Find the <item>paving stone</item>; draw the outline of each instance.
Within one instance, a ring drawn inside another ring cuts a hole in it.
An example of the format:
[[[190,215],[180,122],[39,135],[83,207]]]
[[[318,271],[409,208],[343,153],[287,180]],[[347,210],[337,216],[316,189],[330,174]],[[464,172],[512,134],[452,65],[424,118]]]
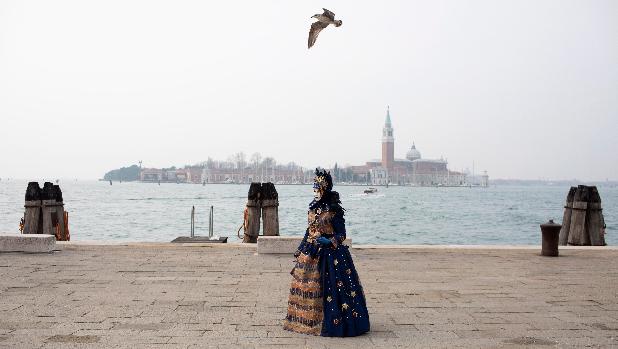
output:
[[[425,247],[393,249],[352,249],[367,298],[372,327],[371,333],[355,338],[326,338],[302,335],[282,330],[281,321],[285,315],[292,260],[290,255],[256,255],[254,246],[191,247],[166,244],[148,244],[121,246],[98,246],[63,244],[63,251],[47,255],[14,253],[0,254],[0,348],[215,348],[429,348],[487,348],[548,347],[578,348],[583,347],[618,347],[618,293],[618,266],[613,263],[618,256],[617,249],[597,250],[565,249],[557,259],[539,257],[536,250],[479,248],[475,249]],[[96,342],[80,343],[94,338]]]
[[[267,254],[293,254],[304,237],[300,236],[259,236],[257,240],[257,250],[258,254],[262,255]],[[348,238],[343,243],[349,246],[352,246],[352,239]]]

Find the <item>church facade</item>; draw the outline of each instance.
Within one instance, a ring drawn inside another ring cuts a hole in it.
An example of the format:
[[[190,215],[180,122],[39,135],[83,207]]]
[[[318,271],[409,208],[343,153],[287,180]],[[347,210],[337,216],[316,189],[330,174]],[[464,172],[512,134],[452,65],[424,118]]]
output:
[[[413,142],[411,147],[406,154],[405,158],[395,158],[394,129],[392,124],[389,107],[387,113],[385,122],[382,132],[382,155],[381,159],[367,161],[365,165],[357,166],[351,166],[350,169],[360,181],[377,185],[395,184],[400,185],[427,186],[461,186],[466,185],[466,175],[463,173],[449,170],[447,161],[443,159],[423,159],[420,153]]]

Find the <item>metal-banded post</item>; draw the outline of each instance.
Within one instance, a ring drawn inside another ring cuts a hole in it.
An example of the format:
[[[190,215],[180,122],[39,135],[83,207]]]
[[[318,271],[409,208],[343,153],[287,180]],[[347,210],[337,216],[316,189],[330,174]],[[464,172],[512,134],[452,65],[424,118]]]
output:
[[[261,205],[261,183],[254,182],[250,185],[246,207],[247,214],[246,219],[245,230],[243,238],[243,243],[257,243],[260,227]]]
[[[576,192],[574,196],[571,218],[569,231],[568,242],[569,245],[577,245],[582,246],[591,245],[590,237],[586,229],[586,215],[590,193],[589,187],[582,185],[578,185]]]
[[[263,235],[268,236],[279,236],[279,225],[278,208],[279,204],[277,191],[273,183],[262,183],[262,198],[261,203],[263,230]]]
[[[603,214],[602,212],[601,199],[600,195],[596,186],[590,186],[590,195],[588,203],[586,221],[586,230],[589,234],[590,240],[592,246],[605,246],[606,244],[604,236],[604,228],[605,224]]]
[[[38,182],[29,182],[28,185],[25,196],[25,202],[24,225],[23,234],[38,234],[42,232],[41,200],[41,189]]]
[[[564,246],[568,244],[572,213],[574,197],[578,187],[571,187],[567,195],[566,202],[564,207],[564,211],[561,230],[559,234],[559,244]]]

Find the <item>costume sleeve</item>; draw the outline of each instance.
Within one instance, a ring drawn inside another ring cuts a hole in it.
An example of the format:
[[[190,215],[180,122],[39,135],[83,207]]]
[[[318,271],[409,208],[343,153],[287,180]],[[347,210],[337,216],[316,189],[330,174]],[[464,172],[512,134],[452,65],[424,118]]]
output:
[[[294,256],[298,257],[300,254],[302,250],[304,250],[305,245],[307,242],[308,235],[309,231],[307,228],[303,238],[294,254]]]
[[[346,238],[345,218],[343,217],[343,213],[339,211],[333,218],[331,222],[334,230],[334,236],[332,240],[331,240],[334,246],[335,247],[343,242]]]

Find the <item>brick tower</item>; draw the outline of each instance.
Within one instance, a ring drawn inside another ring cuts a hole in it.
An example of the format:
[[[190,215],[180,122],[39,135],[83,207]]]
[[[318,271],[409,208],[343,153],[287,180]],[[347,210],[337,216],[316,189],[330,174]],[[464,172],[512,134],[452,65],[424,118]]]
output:
[[[392,124],[391,123],[389,107],[387,107],[387,112],[385,124],[383,128],[382,145],[382,166],[388,169],[391,169],[394,163],[394,141]]]

